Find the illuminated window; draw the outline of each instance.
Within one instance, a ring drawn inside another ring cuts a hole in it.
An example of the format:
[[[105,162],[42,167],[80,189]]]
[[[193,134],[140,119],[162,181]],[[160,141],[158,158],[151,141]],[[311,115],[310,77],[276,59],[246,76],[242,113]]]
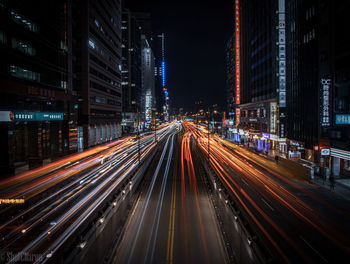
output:
[[[96,49],[96,46],[95,42],[90,39],[89,39],[88,43],[89,45],[92,49]]]
[[[36,54],[36,50],[28,43],[23,41],[12,38],[12,48],[13,48],[20,51],[20,52],[33,56]]]
[[[16,11],[12,10],[11,13],[12,20],[26,28],[33,32],[38,32],[38,28],[36,24],[33,23],[33,22]]]
[[[7,42],[6,36],[4,32],[0,31],[0,44],[6,44]]]
[[[22,68],[15,65],[10,65],[10,74],[11,76],[23,79],[35,81],[40,82],[40,73],[34,72],[27,69]]]
[[[61,81],[61,88],[66,89],[67,89],[67,82],[65,81]]]

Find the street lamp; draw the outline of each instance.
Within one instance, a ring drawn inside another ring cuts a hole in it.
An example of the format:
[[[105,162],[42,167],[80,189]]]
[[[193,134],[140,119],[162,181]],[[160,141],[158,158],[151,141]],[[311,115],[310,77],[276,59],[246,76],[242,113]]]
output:
[[[210,110],[208,107],[208,113],[207,111],[208,117],[208,165],[210,165]]]

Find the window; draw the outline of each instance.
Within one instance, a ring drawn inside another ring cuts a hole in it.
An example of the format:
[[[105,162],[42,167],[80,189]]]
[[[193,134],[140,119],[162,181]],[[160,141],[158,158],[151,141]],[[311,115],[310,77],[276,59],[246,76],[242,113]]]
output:
[[[13,48],[25,54],[32,55],[30,56],[35,56],[36,52],[36,51],[29,43],[19,40],[12,38],[12,48]]]
[[[12,20],[16,22],[18,24],[28,29],[33,32],[38,32],[38,28],[36,24],[35,24],[30,20],[23,16],[19,13],[16,11],[12,10],[11,13]]]
[[[66,89],[67,89],[67,82],[65,81],[61,81],[61,88]]]
[[[34,72],[20,67],[15,65],[10,65],[10,74],[11,76],[23,79],[35,81],[40,82],[40,73]]]
[[[0,31],[0,44],[6,44],[7,43],[6,34],[4,32]]]

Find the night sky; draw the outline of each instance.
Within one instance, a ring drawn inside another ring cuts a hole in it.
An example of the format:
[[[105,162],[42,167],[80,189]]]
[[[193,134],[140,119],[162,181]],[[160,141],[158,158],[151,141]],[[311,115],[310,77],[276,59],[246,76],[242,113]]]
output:
[[[154,32],[164,32],[166,37],[167,82],[172,107],[184,107],[186,111],[190,111],[195,110],[194,102],[201,98],[205,105],[209,105],[218,104],[220,109],[224,109],[226,100],[225,67],[225,44],[233,32],[233,1],[225,0],[210,1],[188,0],[145,0],[141,1],[135,0],[126,0],[126,5],[132,11],[150,12],[152,17],[152,27]]]

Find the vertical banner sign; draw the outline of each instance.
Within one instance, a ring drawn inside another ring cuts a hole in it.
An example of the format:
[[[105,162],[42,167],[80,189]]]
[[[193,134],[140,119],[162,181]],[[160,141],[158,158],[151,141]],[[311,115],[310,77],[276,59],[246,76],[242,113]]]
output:
[[[236,124],[237,126],[240,122],[240,112],[238,107],[237,109],[237,105],[241,104],[240,93],[240,19],[239,4],[239,0],[235,0],[235,51],[235,62],[236,77]]]
[[[270,134],[272,134],[276,133],[277,119],[277,103],[275,102],[271,102],[270,105]]]
[[[330,125],[330,95],[331,79],[321,79],[321,91],[320,116],[321,126],[325,127],[329,127]]]
[[[240,108],[237,107],[236,110],[236,124],[237,126],[240,122]]]
[[[278,13],[279,17],[278,34],[279,40],[278,39],[279,46],[278,44],[279,52],[278,50],[279,58],[279,107],[286,107],[286,48],[285,27],[285,0],[279,0],[279,7],[278,5],[279,11]]]
[[[279,135],[282,139],[286,137],[285,132],[286,120],[285,116],[286,100],[286,40],[285,27],[286,29],[285,20],[285,0],[278,0],[278,60],[278,79],[279,77],[278,84],[278,91],[279,99],[278,97],[279,109],[278,107],[279,115]]]

